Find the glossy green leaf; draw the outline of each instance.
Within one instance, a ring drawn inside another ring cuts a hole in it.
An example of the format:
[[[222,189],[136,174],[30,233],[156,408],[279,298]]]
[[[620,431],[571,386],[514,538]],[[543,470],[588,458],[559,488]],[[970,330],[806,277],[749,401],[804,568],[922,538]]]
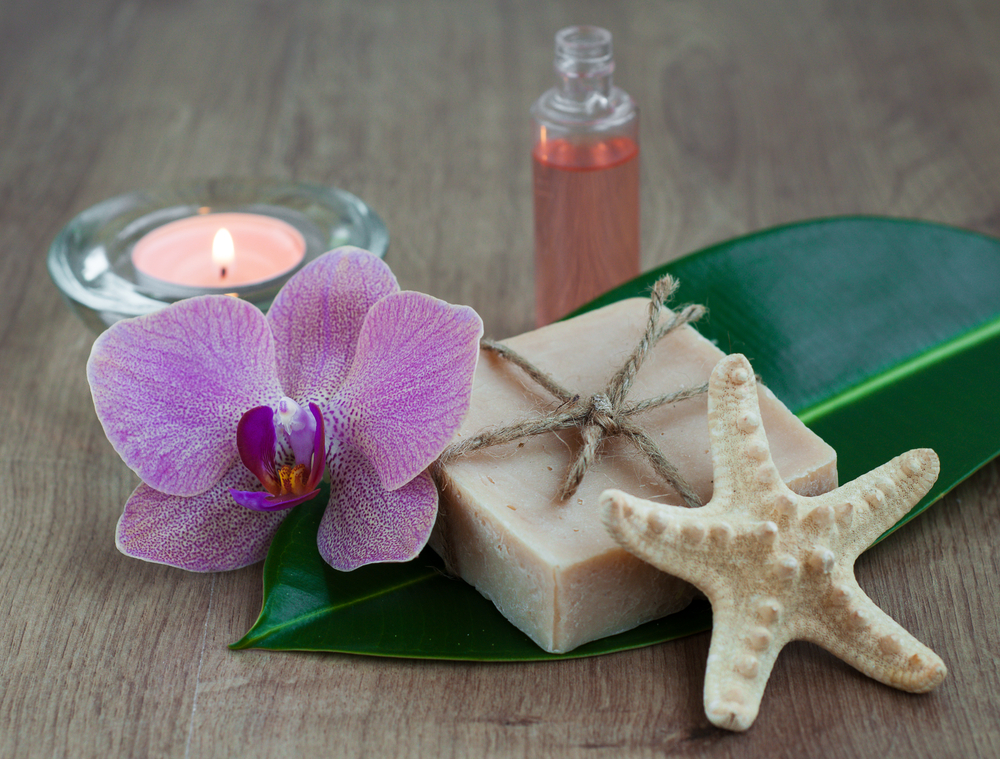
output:
[[[522,660],[563,658],[546,653],[500,615],[494,606],[464,581],[447,576],[441,561],[429,548],[409,563],[371,565],[346,573],[333,570],[322,560],[316,547],[316,534],[329,493],[326,485],[317,498],[296,508],[283,524],[273,543],[264,567],[264,603],[260,617],[248,633],[231,648],[261,648],[287,650],[332,651],[395,657],[482,660]],[[662,620],[604,641],[595,641],[565,656],[584,656],[646,645],[653,628],[659,641],[704,630],[712,617],[707,604],[700,604],[700,612],[693,609],[681,620]]]
[[[837,450],[840,480],[844,483],[912,447],[932,447],[941,456],[941,475],[931,493],[899,524],[906,522],[1000,452],[1000,405],[994,398],[1000,374],[1000,242],[978,234],[922,222],[869,218],[844,218],[793,224],[725,242],[650,272],[593,302],[587,309],[645,292],[667,270],[682,281],[675,303],[700,302],[710,309],[698,328],[727,352],[742,352],[779,397]],[[344,574],[325,566],[314,546],[326,493],[296,509],[277,534],[264,567],[264,604],[259,620],[233,648],[328,651],[417,658],[520,661],[596,655],[665,641],[708,628],[711,614],[704,601],[677,614],[561,655],[546,654],[505,620],[493,606],[464,582],[446,576],[438,559],[428,550],[411,563],[368,567]]]

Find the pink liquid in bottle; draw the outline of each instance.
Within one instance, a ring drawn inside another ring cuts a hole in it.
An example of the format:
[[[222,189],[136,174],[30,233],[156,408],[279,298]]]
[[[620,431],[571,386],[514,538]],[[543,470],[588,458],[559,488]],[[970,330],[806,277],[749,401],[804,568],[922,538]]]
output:
[[[535,265],[536,291],[536,326],[548,324],[610,289],[638,275],[640,269],[638,144],[629,137],[620,136],[597,142],[575,144],[564,138],[537,142],[533,152]]]
[[[587,25],[565,28],[556,33],[554,66],[558,84],[540,97],[532,107],[533,147],[536,326],[542,326],[562,317],[611,288],[637,276],[640,266],[638,109],[629,95],[611,82],[614,69],[611,32]]]

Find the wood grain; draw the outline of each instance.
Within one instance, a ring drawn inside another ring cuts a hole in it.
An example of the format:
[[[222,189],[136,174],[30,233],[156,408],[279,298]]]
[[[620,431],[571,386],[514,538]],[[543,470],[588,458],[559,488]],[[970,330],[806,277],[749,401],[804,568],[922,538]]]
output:
[[[551,35],[565,24],[604,24],[615,34],[618,80],[641,104],[644,266],[650,267],[732,235],[809,216],[864,213],[919,217],[1000,235],[1000,5],[987,0],[825,0],[429,1],[185,0],[0,0],[0,434],[0,756],[204,756],[791,757],[1000,756],[1000,468],[992,462],[926,514],[860,559],[858,581],[882,607],[947,660],[950,676],[932,695],[912,696],[878,685],[814,646],[794,644],[780,655],[755,727],[741,736],[712,729],[702,713],[701,689],[709,636],[600,658],[559,663],[484,665],[228,651],[256,616],[260,601],[260,567],[205,577],[124,559],[113,547],[113,528],[135,479],[114,454],[94,417],[83,370],[93,337],[66,309],[46,274],[44,255],[55,233],[76,213],[115,194],[203,176],[268,176],[336,184],[366,199],[386,219],[392,236],[389,260],[403,286],[476,307],[494,338],[515,334],[533,324],[528,106],[551,82]]]

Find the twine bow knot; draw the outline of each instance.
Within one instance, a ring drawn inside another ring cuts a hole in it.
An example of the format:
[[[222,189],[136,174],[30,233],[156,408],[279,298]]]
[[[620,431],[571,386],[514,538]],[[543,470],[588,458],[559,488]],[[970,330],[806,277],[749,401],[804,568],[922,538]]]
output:
[[[586,426],[599,426],[605,436],[613,436],[619,434],[621,428],[614,414],[610,400],[605,393],[598,393],[590,396],[586,418]]]

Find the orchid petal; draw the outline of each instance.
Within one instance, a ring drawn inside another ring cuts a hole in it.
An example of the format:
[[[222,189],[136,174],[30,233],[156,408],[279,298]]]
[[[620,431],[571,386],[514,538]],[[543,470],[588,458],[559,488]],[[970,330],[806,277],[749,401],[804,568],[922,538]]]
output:
[[[245,409],[272,402],[283,395],[278,383],[273,337],[263,314],[248,302],[225,296],[203,296],[179,302],[158,312],[114,324],[96,339],[86,368],[97,414],[113,447],[144,482],[161,492],[188,497],[205,491],[220,480],[237,458],[234,431]]]
[[[281,383],[288,396],[328,401],[342,383],[354,356],[356,341],[366,314],[377,301],[399,290],[395,277],[381,259],[359,248],[343,247],[327,253],[306,266],[286,283],[273,302],[267,317],[276,339],[276,351]]]
[[[261,512],[273,512],[287,510],[314,497],[319,493],[319,489],[315,489],[310,492],[299,495],[292,494],[273,496],[265,491],[242,491],[230,488],[229,493],[237,504],[251,510]]]
[[[456,433],[468,408],[483,329],[481,318],[471,308],[452,305],[422,293],[402,292],[385,298],[371,308],[359,335],[355,359],[338,400],[349,409],[351,437],[373,463],[384,488],[393,490],[408,482],[435,460]]]
[[[259,406],[249,410],[241,417],[237,427],[236,439],[238,452],[243,465],[254,475],[269,493],[273,495],[280,492],[280,480],[275,468],[276,445],[277,439],[274,422],[274,411],[268,406]]]
[[[274,534],[288,512],[266,513],[254,512],[235,503],[228,488],[246,489],[257,483],[255,477],[238,463],[224,474],[216,486],[201,494],[191,497],[174,496],[157,491],[145,484],[140,484],[129,499],[116,530],[116,543],[120,551],[131,557],[199,572],[232,570],[258,562],[264,558]]]
[[[389,491],[381,486],[378,476],[362,451],[347,445],[336,456],[330,457],[331,477],[331,498],[319,527],[317,539],[320,553],[326,562],[336,569],[348,571],[369,563],[407,561],[415,557],[427,542],[437,513],[437,490],[429,475],[421,474],[400,489]]]

